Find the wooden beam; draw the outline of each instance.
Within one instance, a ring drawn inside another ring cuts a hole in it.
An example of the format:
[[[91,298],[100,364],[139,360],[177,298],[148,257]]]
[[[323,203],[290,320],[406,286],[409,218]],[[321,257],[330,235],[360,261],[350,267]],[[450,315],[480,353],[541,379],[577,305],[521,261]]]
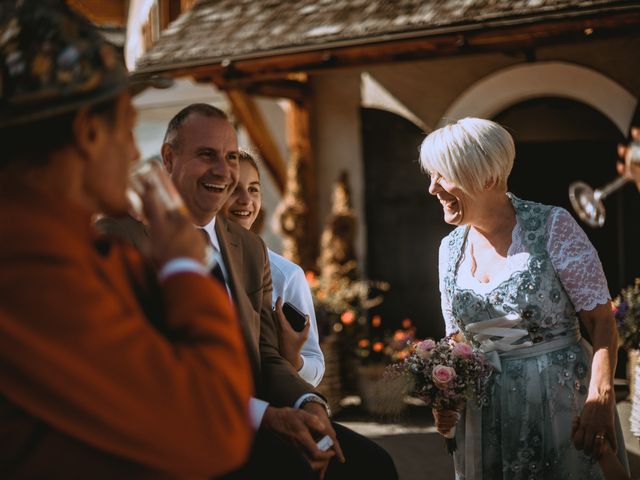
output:
[[[269,80],[257,83],[252,83],[245,87],[248,94],[277,98],[284,98],[294,100],[300,103],[304,103],[308,97],[308,84],[297,81],[283,79]],[[233,82],[224,82],[227,87],[235,88]]]
[[[306,213],[303,224],[299,226],[298,248],[300,264],[305,270],[314,269],[318,251],[318,209],[316,165],[313,158],[310,136],[310,121],[311,117],[309,95],[302,101],[289,101],[286,108],[286,119],[287,141],[290,159],[289,166],[295,165],[299,170],[296,176],[299,183],[300,197],[306,208]]]
[[[238,89],[230,89],[225,92],[230,102],[235,116],[247,130],[251,139],[259,151],[280,193],[284,193],[286,180],[286,167],[281,155],[275,142],[269,132],[268,126],[254,101],[245,91]]]
[[[126,15],[125,0],[67,0],[68,5],[88,18],[92,22],[98,25],[111,25],[122,26],[126,25]]]

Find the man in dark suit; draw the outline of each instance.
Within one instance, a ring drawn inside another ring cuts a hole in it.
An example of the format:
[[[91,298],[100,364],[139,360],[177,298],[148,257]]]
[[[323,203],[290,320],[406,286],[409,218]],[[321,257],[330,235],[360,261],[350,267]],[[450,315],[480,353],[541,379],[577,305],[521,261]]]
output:
[[[298,480],[325,476],[329,478],[365,478],[396,479],[397,475],[393,462],[388,454],[373,442],[344,427],[330,422],[327,402],[310,385],[301,379],[291,364],[280,355],[272,301],[271,275],[266,248],[260,237],[217,215],[236,186],[239,173],[239,156],[236,133],[223,111],[206,104],[193,104],[180,111],[169,123],[162,148],[163,163],[190,211],[196,225],[206,231],[221,267],[223,280],[235,304],[244,327],[256,377],[256,396],[250,404],[250,413],[257,436],[248,465],[231,478],[252,478],[263,477]],[[334,447],[324,452],[317,448],[316,439],[328,434],[334,442]]]

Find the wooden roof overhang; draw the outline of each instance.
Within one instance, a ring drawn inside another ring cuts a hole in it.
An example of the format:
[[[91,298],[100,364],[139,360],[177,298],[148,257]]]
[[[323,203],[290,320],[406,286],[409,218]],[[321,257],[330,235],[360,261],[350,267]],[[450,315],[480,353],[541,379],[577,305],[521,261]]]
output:
[[[235,54],[215,54],[185,61],[177,59],[161,63],[144,62],[136,71],[149,74],[162,73],[174,76],[191,76],[199,82],[213,83],[227,93],[236,114],[245,126],[264,159],[280,190],[284,190],[286,181],[285,164],[251,96],[256,95],[291,99],[298,108],[294,110],[298,122],[288,122],[295,127],[288,135],[293,138],[309,131],[309,93],[308,76],[317,73],[346,68],[487,52],[524,53],[530,60],[535,59],[535,49],[542,46],[589,41],[640,33],[640,2],[623,2],[614,8],[582,8],[567,12],[541,12],[537,15],[484,21],[385,34],[363,38],[340,39],[320,44],[290,46]],[[303,157],[310,154],[310,144],[307,138],[302,141],[292,139],[293,145],[303,146]],[[312,179],[308,178],[305,184],[312,188]],[[308,175],[312,175],[314,168],[308,168]]]
[[[190,75],[201,81],[212,81],[220,88],[240,87],[249,90],[264,89],[264,95],[284,96],[304,94],[304,90],[296,94],[298,84],[305,81],[305,75],[328,70],[474,53],[531,51],[541,46],[623,36],[640,32],[640,5],[631,5],[626,8],[596,10],[592,12],[582,10],[573,14],[544,15],[523,19],[501,20],[387,35],[376,37],[337,41],[321,45],[290,47],[252,53],[206,57],[186,62],[175,61],[168,63],[144,65],[136,71],[143,73],[166,73],[176,76]]]

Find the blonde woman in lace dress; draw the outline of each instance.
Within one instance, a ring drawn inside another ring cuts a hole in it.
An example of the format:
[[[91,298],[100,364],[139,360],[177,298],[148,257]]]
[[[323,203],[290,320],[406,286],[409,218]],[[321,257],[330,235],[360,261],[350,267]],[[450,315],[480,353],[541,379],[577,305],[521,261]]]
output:
[[[437,429],[444,434],[457,422],[456,436],[458,446],[454,460],[457,479],[601,479],[613,474],[607,461],[612,460],[625,477],[628,463],[616,413],[613,380],[616,361],[617,340],[607,284],[598,256],[585,234],[566,210],[523,200],[507,192],[507,181],[515,156],[514,142],[506,129],[488,120],[467,118],[428,134],[421,147],[421,165],[430,177],[429,193],[441,202],[445,222],[457,227],[441,242],[439,267],[442,308],[447,334],[460,334],[485,352],[494,366],[489,404],[481,409],[468,404],[459,421],[456,412],[434,411]],[[593,345],[580,338],[580,322],[587,329]],[[607,459],[601,466],[594,459]]]

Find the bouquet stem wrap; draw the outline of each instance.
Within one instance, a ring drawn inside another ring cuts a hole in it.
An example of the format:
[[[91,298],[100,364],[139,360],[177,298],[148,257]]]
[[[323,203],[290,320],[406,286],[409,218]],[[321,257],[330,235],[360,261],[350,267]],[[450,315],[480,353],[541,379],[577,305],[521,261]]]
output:
[[[448,453],[451,455],[456,451],[457,447],[457,443],[455,438],[456,428],[454,425],[447,433],[442,436],[444,436],[447,449]]]

